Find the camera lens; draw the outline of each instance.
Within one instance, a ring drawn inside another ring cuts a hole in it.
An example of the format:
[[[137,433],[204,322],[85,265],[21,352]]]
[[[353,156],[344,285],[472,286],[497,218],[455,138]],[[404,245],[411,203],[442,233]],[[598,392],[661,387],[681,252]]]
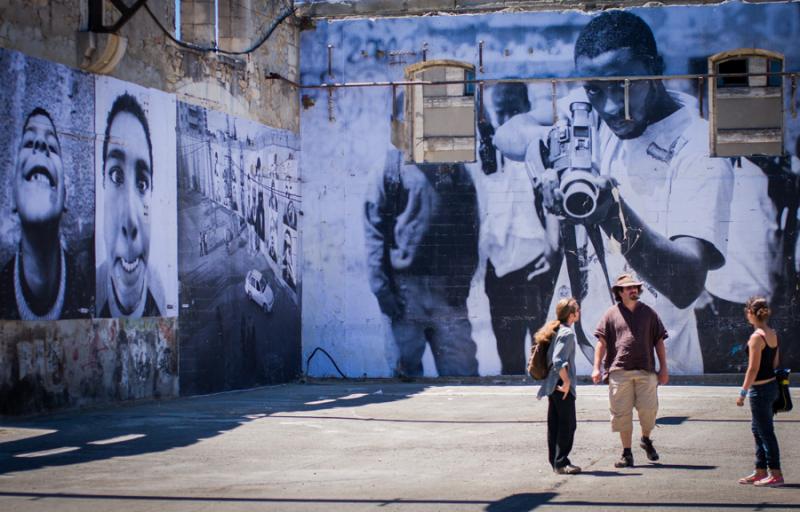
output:
[[[595,209],[598,192],[591,180],[591,173],[584,171],[573,171],[563,177],[561,187],[563,198],[563,206],[565,213],[571,217],[578,219],[582,219],[591,215]]]

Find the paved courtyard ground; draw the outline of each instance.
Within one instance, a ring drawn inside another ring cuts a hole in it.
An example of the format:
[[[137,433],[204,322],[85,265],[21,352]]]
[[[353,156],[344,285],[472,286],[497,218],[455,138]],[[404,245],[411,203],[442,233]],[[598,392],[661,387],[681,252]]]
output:
[[[618,438],[609,431],[606,387],[587,385],[578,386],[578,428],[572,460],[586,470],[579,476],[553,475],[546,462],[546,402],[535,400],[535,386],[515,384],[483,385],[345,381],[274,386],[246,391],[20,419],[0,418],[0,511],[179,511],[308,511],[351,510],[411,511],[724,510],[800,510],[800,410],[780,417],[777,427],[787,485],[782,488],[762,489],[738,485],[735,480],[749,472],[753,458],[748,409],[735,407],[736,386],[668,386],[660,388],[660,424],[653,436],[662,458],[659,464],[648,463],[642,450],[635,447],[636,468],[615,470],[612,463],[619,455]]]

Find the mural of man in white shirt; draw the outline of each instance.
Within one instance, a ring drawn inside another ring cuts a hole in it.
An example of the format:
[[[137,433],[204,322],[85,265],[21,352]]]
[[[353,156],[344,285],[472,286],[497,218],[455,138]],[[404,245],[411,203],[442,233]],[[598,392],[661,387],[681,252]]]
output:
[[[581,269],[583,325],[587,338],[591,338],[594,325],[611,302],[607,277],[634,270],[645,281],[641,298],[659,313],[668,332],[667,350],[670,372],[688,374],[704,373],[693,305],[704,289],[708,272],[724,265],[733,176],[729,159],[709,157],[708,126],[692,107],[693,98],[666,89],[661,80],[631,80],[628,92],[628,113],[626,117],[624,84],[620,81],[588,80],[582,90],[560,102],[566,106],[576,100],[591,103],[592,164],[595,170],[598,194],[596,211],[582,222],[587,231],[597,230],[602,247],[586,242],[586,267]],[[654,76],[663,74],[664,66],[651,30],[641,18],[629,12],[613,11],[597,15],[581,30],[574,52],[577,75],[588,77]],[[535,174],[546,175],[539,148],[542,133],[540,128],[526,149],[526,162]],[[519,159],[519,148],[504,147],[504,138],[509,141],[519,139],[499,131],[495,139],[501,151]],[[566,270],[561,271],[554,300],[571,293]],[[557,188],[543,186],[543,191],[558,194]],[[545,203],[558,204],[560,197],[555,197]],[[505,126],[513,130],[513,120]],[[519,128],[527,123],[520,119]]]

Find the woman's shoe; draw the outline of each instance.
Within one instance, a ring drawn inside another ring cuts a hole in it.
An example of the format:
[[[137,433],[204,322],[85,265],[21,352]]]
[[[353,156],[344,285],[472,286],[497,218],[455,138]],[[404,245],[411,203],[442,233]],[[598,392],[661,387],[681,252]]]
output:
[[[757,472],[753,472],[753,473],[745,477],[739,479],[737,483],[745,485],[753,484],[758,481],[766,478],[768,475],[766,472],[762,473]]]
[[[554,469],[555,473],[560,474],[573,475],[581,473],[581,468],[568,463],[566,466],[560,467]]]
[[[784,479],[782,476],[770,475],[753,483],[754,486],[761,487],[778,487],[784,485]]]

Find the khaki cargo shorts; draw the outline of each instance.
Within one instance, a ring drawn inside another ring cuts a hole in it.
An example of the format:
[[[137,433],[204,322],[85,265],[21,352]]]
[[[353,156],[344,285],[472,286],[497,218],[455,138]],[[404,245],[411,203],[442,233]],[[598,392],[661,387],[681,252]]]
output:
[[[611,426],[613,432],[624,432],[631,431],[633,427],[632,420],[632,412],[634,407],[636,408],[642,430],[646,432],[651,432],[655,426],[658,405],[657,388],[658,384],[657,375],[643,370],[616,370],[609,373],[609,408],[611,415]]]

